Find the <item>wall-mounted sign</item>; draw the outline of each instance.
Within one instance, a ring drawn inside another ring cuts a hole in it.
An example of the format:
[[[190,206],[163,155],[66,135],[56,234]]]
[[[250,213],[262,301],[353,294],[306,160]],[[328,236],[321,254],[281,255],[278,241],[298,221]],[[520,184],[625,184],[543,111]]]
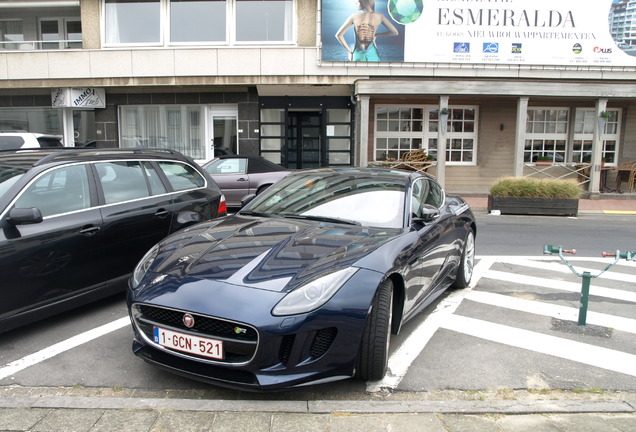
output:
[[[628,1],[608,0],[583,1],[574,0],[375,0],[375,10],[370,9],[367,1],[322,0],[322,61],[406,62],[594,66],[636,66],[636,23],[632,19],[632,10],[627,7]]]
[[[67,107],[79,109],[106,108],[105,88],[58,88],[51,91],[52,101],[52,106],[55,108],[60,108]]]

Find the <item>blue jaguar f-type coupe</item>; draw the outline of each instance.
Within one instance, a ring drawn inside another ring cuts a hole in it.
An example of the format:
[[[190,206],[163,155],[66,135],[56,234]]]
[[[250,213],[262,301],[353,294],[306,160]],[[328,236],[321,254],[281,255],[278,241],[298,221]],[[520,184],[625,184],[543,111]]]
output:
[[[250,390],[277,390],[353,377],[365,380],[381,380],[387,369],[390,336],[449,287],[465,288],[470,282],[474,264],[476,223],[468,204],[459,197],[448,196],[433,178],[425,174],[385,169],[329,168],[294,172],[253,199],[234,215],[194,225],[171,235],[152,248],[138,264],[130,280],[127,299],[134,332],[133,352],[145,361],[180,375],[222,386]]]

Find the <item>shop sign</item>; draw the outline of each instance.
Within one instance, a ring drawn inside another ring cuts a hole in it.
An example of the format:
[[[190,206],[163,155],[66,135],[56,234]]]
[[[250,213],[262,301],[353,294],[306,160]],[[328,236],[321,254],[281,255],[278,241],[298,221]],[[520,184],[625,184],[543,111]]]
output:
[[[367,5],[367,1],[322,0],[322,61],[408,62],[581,66],[636,66],[636,27],[626,1],[608,0],[583,1],[574,0],[376,0],[374,13],[357,9],[355,5]]]
[[[52,99],[52,106],[55,108],[72,108],[81,109],[104,108],[106,107],[105,88],[89,88],[56,88],[51,91]]]

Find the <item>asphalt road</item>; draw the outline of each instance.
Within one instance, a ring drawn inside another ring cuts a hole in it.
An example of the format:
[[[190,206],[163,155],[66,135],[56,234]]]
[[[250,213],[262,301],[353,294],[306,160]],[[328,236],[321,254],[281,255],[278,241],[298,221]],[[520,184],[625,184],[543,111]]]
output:
[[[600,258],[601,251],[636,250],[636,216],[587,215],[576,218],[558,218],[478,215],[476,284],[470,289],[450,292],[407,325],[401,333],[392,339],[390,373],[382,382],[366,383],[349,380],[300,390],[305,398],[310,393],[324,399],[333,399],[344,393],[362,398],[370,392],[385,390],[411,392],[451,389],[468,390],[501,389],[601,389],[636,391],[636,263],[620,262],[601,277],[593,280],[587,326],[576,326],[581,280],[556,258],[542,256],[543,244],[549,243],[579,250],[572,263],[598,272],[612,261]],[[124,297],[120,295],[83,308],[0,335],[0,386],[73,387],[149,390],[197,390],[221,399],[235,399],[255,396],[229,390],[219,389],[158,370],[135,357],[131,351],[132,332],[127,321]],[[282,398],[291,399],[294,393],[284,392]]]

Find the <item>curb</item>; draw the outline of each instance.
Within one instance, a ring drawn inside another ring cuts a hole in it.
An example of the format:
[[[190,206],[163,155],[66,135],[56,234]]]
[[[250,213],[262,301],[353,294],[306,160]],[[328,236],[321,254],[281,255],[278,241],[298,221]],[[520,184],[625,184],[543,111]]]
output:
[[[558,413],[567,414],[596,413],[636,413],[636,400],[498,400],[472,401],[453,400],[437,401],[378,401],[328,400],[306,401],[225,400],[146,398],[93,397],[73,396],[38,397],[4,397],[0,399],[0,408],[17,409],[43,408],[48,409],[90,409],[113,410],[152,410],[226,412],[254,412],[320,414],[341,413],[370,414],[409,413],[470,414],[521,414]]]

